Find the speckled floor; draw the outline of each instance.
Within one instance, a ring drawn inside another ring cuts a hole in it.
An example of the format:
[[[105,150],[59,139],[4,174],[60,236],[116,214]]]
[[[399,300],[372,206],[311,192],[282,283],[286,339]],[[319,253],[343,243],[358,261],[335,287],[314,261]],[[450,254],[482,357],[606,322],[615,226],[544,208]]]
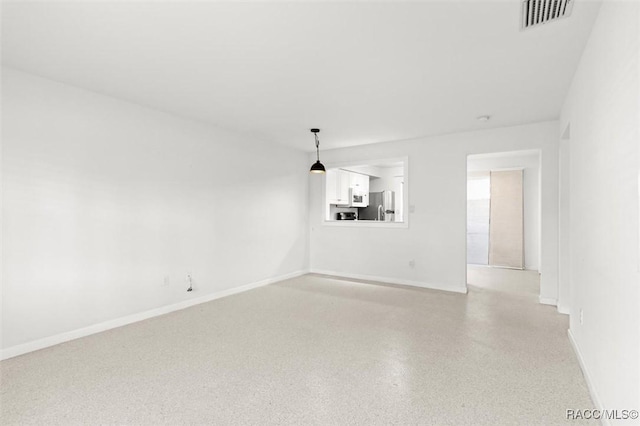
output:
[[[540,291],[539,287],[540,277],[538,271],[526,270],[522,270],[476,265],[467,265],[467,283],[472,286],[484,289],[494,290],[503,293],[508,293],[525,297],[532,297],[532,300],[537,301],[539,297]]]
[[[78,424],[216,424],[318,424],[531,425],[564,423],[567,408],[592,408],[588,392],[567,336],[568,317],[557,314],[552,307],[536,304],[531,298],[472,286],[468,295],[393,286],[375,285],[307,275],[1,362],[1,424],[73,425]]]

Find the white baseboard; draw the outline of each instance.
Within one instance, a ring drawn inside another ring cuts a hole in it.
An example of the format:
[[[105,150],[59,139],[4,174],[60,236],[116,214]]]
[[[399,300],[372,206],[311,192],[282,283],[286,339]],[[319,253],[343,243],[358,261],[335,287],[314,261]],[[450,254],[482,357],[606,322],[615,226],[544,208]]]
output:
[[[557,310],[559,313],[569,315],[570,313],[570,308],[567,306],[563,305],[560,303],[558,303],[557,308]]]
[[[567,330],[569,339],[576,355],[578,359],[579,363],[581,369],[593,402],[596,410],[604,410],[603,406],[595,388],[589,372],[584,361],[581,351],[578,344],[576,342],[570,329]],[[609,419],[605,419],[603,416],[600,420],[604,426],[610,425]]]
[[[144,320],[187,308],[196,305],[204,303],[264,286],[277,282],[307,274],[309,270],[301,270],[233,288],[182,301],[174,304],[168,305],[134,314],[66,332],[3,349],[0,354],[0,359],[3,360],[76,339]]]
[[[467,294],[467,286],[453,287],[442,284],[432,283],[426,283],[417,281],[407,280],[389,277],[384,277],[340,272],[314,269],[311,269],[311,273],[333,276],[338,278],[342,278],[363,280],[386,283],[403,285],[429,289],[446,291]]]
[[[551,298],[545,298],[541,296],[539,296],[539,303],[542,304],[548,305],[557,306],[557,299]]]

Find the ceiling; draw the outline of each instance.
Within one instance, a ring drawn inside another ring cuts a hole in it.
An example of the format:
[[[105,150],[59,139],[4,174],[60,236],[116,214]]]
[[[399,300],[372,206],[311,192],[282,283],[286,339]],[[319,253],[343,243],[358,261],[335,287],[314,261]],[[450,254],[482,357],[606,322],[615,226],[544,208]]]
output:
[[[466,1],[388,2],[194,2],[4,2],[2,14],[2,64],[42,76],[246,134],[263,141],[271,141],[310,151],[315,149],[310,127],[320,127],[321,148],[325,149],[546,120],[557,118],[600,3],[576,0],[571,17],[520,32],[520,0]],[[491,114],[490,122],[477,122],[476,116]]]

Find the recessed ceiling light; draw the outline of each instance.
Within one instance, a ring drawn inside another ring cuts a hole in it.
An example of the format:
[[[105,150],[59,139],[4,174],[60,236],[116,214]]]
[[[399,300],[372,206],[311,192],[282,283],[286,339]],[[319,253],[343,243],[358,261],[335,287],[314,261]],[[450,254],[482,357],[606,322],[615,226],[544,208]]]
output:
[[[489,115],[482,115],[477,117],[477,121],[482,122],[486,122],[490,120],[491,116]]]

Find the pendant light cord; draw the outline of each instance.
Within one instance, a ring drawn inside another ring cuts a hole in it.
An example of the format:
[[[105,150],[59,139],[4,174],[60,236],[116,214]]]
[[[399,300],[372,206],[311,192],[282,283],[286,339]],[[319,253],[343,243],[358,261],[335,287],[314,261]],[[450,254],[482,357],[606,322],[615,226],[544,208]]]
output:
[[[315,137],[315,141],[317,152],[317,159],[319,163],[319,140],[317,134],[318,133],[314,133]]]

